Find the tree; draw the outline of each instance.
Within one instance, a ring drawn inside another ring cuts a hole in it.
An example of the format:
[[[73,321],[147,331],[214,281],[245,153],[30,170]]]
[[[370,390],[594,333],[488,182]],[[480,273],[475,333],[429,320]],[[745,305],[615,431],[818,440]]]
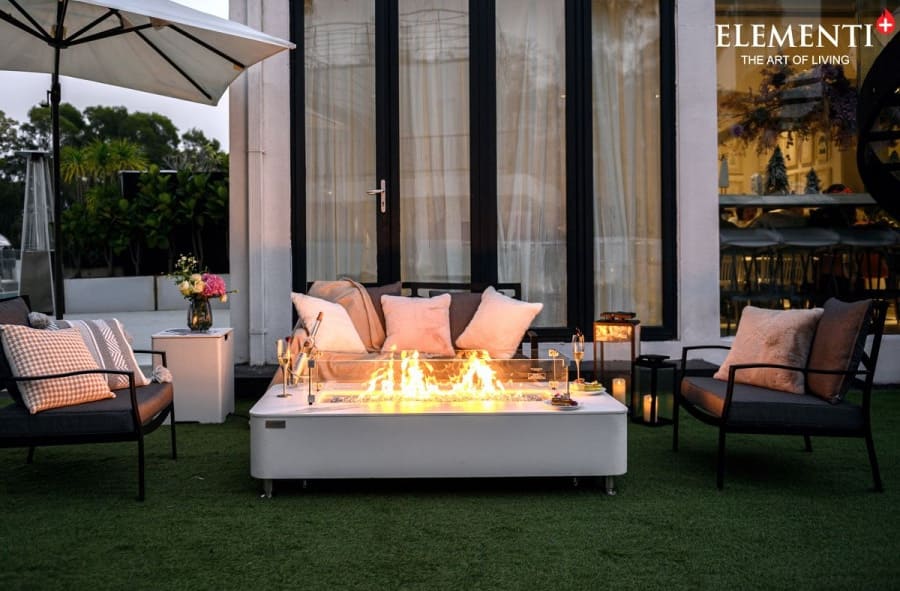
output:
[[[221,151],[221,145],[218,140],[207,138],[203,132],[195,127],[181,135],[181,150],[166,161],[167,166],[176,170],[190,170],[197,172],[228,171],[228,154]]]
[[[29,110],[29,122],[22,124],[22,131],[30,148],[48,151],[52,150],[51,121],[50,106],[45,101]],[[69,103],[61,103],[59,108],[60,130],[60,145],[77,146],[83,146],[89,139],[90,131],[84,118],[79,110]]]
[[[779,146],[776,146],[772,155],[767,165],[766,174],[766,194],[789,194],[789,184],[784,157]]]
[[[84,109],[85,116],[93,131],[93,139],[126,139],[142,147],[147,160],[152,163],[161,164],[178,150],[178,130],[169,118],[157,113],[147,113],[141,112],[129,113],[126,107],[91,106]]]
[[[15,153],[25,148],[19,129],[19,123],[0,110],[0,233],[7,237],[13,245],[18,245],[21,240],[21,227],[24,189],[25,161]]]
[[[806,181],[805,194],[816,194],[821,193],[820,180],[815,170],[812,167],[806,175]]]

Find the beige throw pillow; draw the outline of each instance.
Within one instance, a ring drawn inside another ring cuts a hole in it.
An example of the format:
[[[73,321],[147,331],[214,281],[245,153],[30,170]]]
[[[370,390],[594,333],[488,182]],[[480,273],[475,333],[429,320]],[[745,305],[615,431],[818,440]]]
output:
[[[822,314],[822,309],[804,310],[772,310],[746,306],[742,313],[735,338],[727,358],[713,377],[727,382],[730,365],[753,363],[770,363],[805,368],[817,323]],[[800,372],[769,368],[738,370],[735,381],[766,388],[801,394],[805,391],[804,375]]]
[[[72,329],[49,331],[22,326],[2,325],[0,329],[0,338],[13,375],[18,377],[49,375],[99,368],[84,342],[78,330]],[[89,373],[61,378],[18,382],[23,402],[31,414],[50,409],[115,397],[108,387],[105,374]]]
[[[382,350],[386,352],[393,351],[416,350],[421,353],[452,357],[454,353],[450,334],[449,313],[451,297],[448,293],[430,298],[425,298],[382,295],[381,302],[385,317],[387,335]]]
[[[487,350],[492,359],[508,359],[514,355],[524,335],[534,319],[541,312],[543,303],[531,303],[520,301],[497,292],[493,287],[488,287],[481,296],[481,302],[470,323],[456,341],[456,345],[461,349],[470,349]]]
[[[358,353],[366,353],[367,351],[346,309],[342,305],[299,293],[291,293],[292,302],[303,325],[307,330],[311,331],[315,324],[318,314],[322,311],[323,317],[316,338],[316,346],[319,351]]]

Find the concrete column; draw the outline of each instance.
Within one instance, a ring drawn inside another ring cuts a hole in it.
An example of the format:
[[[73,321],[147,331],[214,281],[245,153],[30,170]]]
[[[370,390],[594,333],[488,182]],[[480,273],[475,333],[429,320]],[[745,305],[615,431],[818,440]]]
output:
[[[291,330],[290,286],[291,282],[290,217],[289,56],[284,51],[250,68],[230,87],[230,250],[232,283],[240,292],[230,299],[232,324],[235,329],[235,362],[255,365],[276,363],[274,341],[285,336]],[[230,0],[230,18],[277,37],[289,39],[289,4],[287,0]]]

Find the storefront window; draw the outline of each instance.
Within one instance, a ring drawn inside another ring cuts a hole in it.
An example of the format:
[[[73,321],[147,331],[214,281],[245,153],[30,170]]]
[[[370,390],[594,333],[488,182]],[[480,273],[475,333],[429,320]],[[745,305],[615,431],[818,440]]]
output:
[[[720,281],[723,334],[732,334],[745,304],[776,308],[819,306],[831,295],[852,300],[887,293],[896,277],[896,221],[878,207],[867,191],[857,166],[857,91],[873,59],[894,34],[877,25],[886,11],[870,2],[727,0],[716,3],[716,43],[717,51],[720,241],[722,257]]]

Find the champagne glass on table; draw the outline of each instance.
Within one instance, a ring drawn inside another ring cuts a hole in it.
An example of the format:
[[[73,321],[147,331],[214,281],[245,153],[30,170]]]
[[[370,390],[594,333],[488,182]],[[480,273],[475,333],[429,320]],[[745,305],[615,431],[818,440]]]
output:
[[[572,337],[572,351],[576,366],[576,383],[582,383],[582,379],[580,376],[580,364],[584,357],[584,336],[580,329],[576,328],[576,332]]]
[[[291,395],[287,392],[288,383],[291,377],[292,361],[292,357],[290,337],[284,340],[279,339],[277,342],[277,356],[279,364],[283,373],[282,392],[278,397],[287,397]]]

